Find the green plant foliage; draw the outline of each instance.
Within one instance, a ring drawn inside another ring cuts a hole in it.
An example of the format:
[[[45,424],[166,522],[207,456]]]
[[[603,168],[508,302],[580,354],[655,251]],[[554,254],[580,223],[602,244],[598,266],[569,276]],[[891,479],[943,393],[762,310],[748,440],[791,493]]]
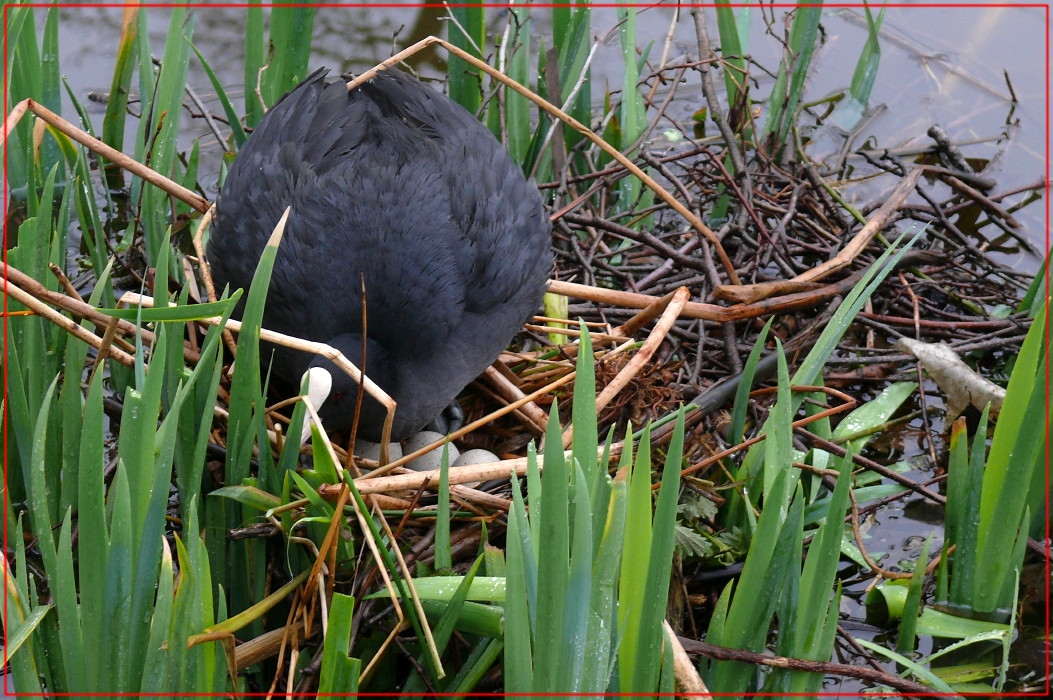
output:
[[[722,62],[728,111],[733,129],[740,123],[748,108],[747,67],[747,53],[750,10],[747,4],[732,6],[728,0],[718,0],[715,4],[715,9]]]
[[[589,338],[583,331],[575,397],[574,444],[569,461],[562,451],[558,415],[554,404],[546,439],[544,471],[539,480],[530,479],[532,509],[528,516],[518,484],[513,488],[513,508],[509,518],[505,658],[505,689],[509,692],[655,692],[659,687],[659,672],[666,654],[662,626],[669,580],[683,432],[681,416],[667,454],[653,522],[651,512],[650,443],[646,430],[634,462],[627,447],[614,480],[607,475],[596,438],[594,399],[586,388],[594,385]],[[531,456],[528,470],[538,472],[536,457]]]
[[[270,8],[269,35],[264,29],[264,18],[261,0],[250,0],[246,14],[244,79],[245,91],[245,126],[255,127],[268,107],[308,75],[314,20],[316,8],[308,3],[275,4]]]
[[[139,123],[136,142],[136,159],[164,175],[178,181],[181,177],[178,155],[178,136],[189,63],[189,48],[196,16],[185,7],[174,6],[171,15],[160,68],[154,69],[147,37],[146,13],[139,13],[140,59],[138,68],[143,119]],[[155,266],[171,219],[169,195],[151,186],[145,186],[136,180],[133,185],[133,196],[141,194],[142,200],[141,214],[143,222],[147,260]]]
[[[640,69],[646,59],[646,51],[642,57],[637,57],[636,8],[623,1],[619,2],[618,15],[621,24],[619,30],[625,74],[623,82],[618,124],[620,128],[616,143],[619,149],[628,156],[634,155],[639,149],[638,143],[647,130],[648,124],[644,98],[637,86],[640,76]],[[653,203],[654,194],[636,178],[622,178],[618,183],[619,209],[645,209]],[[653,217],[644,217],[633,222],[632,226],[641,230],[650,230],[653,226]]]
[[[332,599],[327,631],[323,647],[323,654],[318,689],[321,694],[353,693],[358,691],[358,681],[361,669],[361,662],[357,659],[348,656],[347,650],[351,632],[354,601],[352,597],[335,592]]]
[[[922,594],[925,581],[925,573],[928,562],[928,556],[932,542],[931,535],[926,540],[920,552],[910,579],[904,604],[903,614],[899,625],[896,651],[907,656],[913,653],[918,620],[921,612]]]
[[[558,77],[561,92],[560,96],[542,94],[547,96],[550,101],[562,107],[580,123],[589,124],[592,114],[591,70],[586,63],[590,52],[591,4],[588,0],[577,0],[571,3],[554,6],[552,10],[552,29],[551,46],[558,50]],[[566,153],[571,153],[585,137],[569,127],[563,126]],[[538,74],[545,75],[545,70],[539,67]]]
[[[950,454],[944,555],[952,544],[956,547],[950,566],[939,569],[938,592],[940,601],[964,611],[988,614],[1009,609],[1010,602],[1016,594],[1016,580],[1021,569],[1028,530],[1044,528],[1046,490],[1044,445],[1033,437],[1050,429],[1043,406],[1045,400],[1043,378],[1047,349],[1044,342],[1047,315],[1044,307],[1033,323],[1015,364],[991,443],[990,452],[984,457],[989,410],[984,411],[970,449],[964,423],[961,419],[953,425]],[[1027,488],[1009,487],[1010,478],[1014,484],[1027,484]]]
[[[777,402],[736,474],[726,509],[692,492],[678,502],[684,431],[679,411],[655,490],[650,427],[627,439],[614,476],[608,470],[613,434],[602,444],[596,421],[592,348],[584,334],[572,409],[574,442],[566,453],[555,403],[541,458],[530,446],[526,493],[514,482],[504,552],[485,542],[467,574],[406,581],[387,532],[314,433],[315,464],[302,469],[294,440],[274,459],[266,433],[258,331],[277,243],[267,248],[248,294],[229,415],[226,462],[220,475],[205,467],[223,361],[219,328],[209,328],[193,370],[185,366],[183,341],[188,321],[229,314],[245,290],[232,290],[217,303],[190,306],[187,289],[170,299],[161,291],[155,309],[114,309],[111,255],[144,244],[158,291],[179,285],[185,272],[172,229],[189,209],[134,176],[129,185],[133,224],[115,238],[110,231],[121,203],[104,190],[93,154],[49,126],[36,153],[31,117],[14,127],[6,145],[10,196],[26,213],[7,252],[9,263],[52,290],[60,289],[48,263],[68,269],[69,230],[80,229],[85,268],[95,276],[90,303],[111,316],[153,326],[158,338],[151,348],[139,338],[134,369],[109,361],[89,375],[90,348],[42,317],[7,318],[4,408],[8,469],[5,497],[11,547],[4,558],[6,647],[12,689],[31,694],[223,695],[244,690],[245,679],[230,678],[220,634],[255,636],[284,622],[288,598],[307,579],[313,561],[298,544],[322,546],[333,532],[337,581],[349,580],[367,544],[346,535],[348,523],[361,524],[413,630],[399,639],[415,670],[399,677],[385,658],[366,689],[468,694],[502,662],[506,692],[604,694],[673,692],[672,656],[663,629],[673,550],[725,564],[745,558],[743,572],[716,601],[707,642],[823,662],[831,657],[841,591],[835,575],[840,555],[863,559],[842,530],[851,488],[859,501],[886,497],[903,487],[852,479],[850,460],[817,449],[803,455],[793,447],[793,419],[826,409],[823,392],[795,393],[791,386],[819,384],[823,366],[852,319],[904,251],[888,251],[846,299],[792,379],[780,347]],[[922,605],[922,556],[910,588],[899,586],[900,654],[862,642],[939,691],[988,691],[1004,684],[1027,533],[1042,535],[1048,523],[1044,444],[1033,436],[1049,433],[1045,290],[1038,278],[1021,306],[1037,317],[1014,365],[1006,402],[986,451],[988,412],[971,438],[961,424],[952,432],[945,547],[936,582],[940,610]],[[202,8],[171,7],[162,45],[151,46],[147,13],[133,3],[126,10],[101,131],[103,140],[188,187],[196,187],[201,150],[177,143],[192,50],[218,97],[236,150],[269,106],[308,73],[316,7],[251,1],[246,12],[243,118],[207,58],[191,43]],[[508,22],[501,38],[487,36],[487,3],[451,6],[450,40],[560,105],[583,124],[596,121],[588,63],[593,39],[591,3],[580,0],[552,8],[551,36],[535,39],[537,5],[519,1],[502,10]],[[484,118],[526,172],[545,182],[571,157],[574,176],[593,169],[577,132],[563,126],[562,151],[552,154],[553,122],[528,101],[454,58],[450,60],[449,95]],[[15,3],[6,8],[8,110],[28,96],[58,112],[62,101],[58,8]],[[820,1],[795,9],[782,64],[767,104],[762,147],[787,158],[819,36]],[[649,127],[640,83],[650,49],[638,47],[635,7],[617,3],[624,78],[608,98],[607,137],[630,156]],[[319,692],[357,693],[364,654],[380,645],[354,625],[355,599],[335,591],[320,652]],[[823,688],[820,674],[713,660],[702,670],[715,693],[817,694]],[[748,9],[722,1],[716,7],[728,104],[749,141]],[[832,426],[826,418],[807,429],[856,453],[916,388],[897,383]],[[865,110],[880,62],[881,13],[866,8],[867,40],[839,109]],[[448,469],[444,458],[437,508],[413,513],[436,519],[435,570],[453,570]],[[748,394],[767,335],[766,327],[743,372],[727,439],[736,444],[747,431]],[[974,644],[1002,645],[1002,661],[983,669],[934,665],[947,654]],[[605,193],[613,210],[647,209],[649,192],[627,177]],[[227,532],[267,517],[280,524],[288,539],[234,541]],[[104,381],[124,399],[124,419],[115,445],[103,409]],[[918,634],[953,640],[927,659],[909,658]],[[319,490],[344,480],[354,500],[341,510]],[[127,144],[125,119],[132,93],[143,113],[133,142]],[[75,89],[64,84],[85,131],[94,130]],[[794,461],[840,474],[831,490],[829,474],[801,477]],[[178,490],[178,530],[167,525],[173,478]],[[955,613],[1009,613],[1008,624],[966,618]],[[124,188],[124,174],[106,167],[106,185]],[[289,435],[298,435],[305,409],[295,407]],[[692,522],[723,523],[716,535]]]
[[[760,134],[761,143],[774,155],[778,155],[785,147],[795,122],[798,108],[802,101],[806,78],[811,66],[811,61],[817,44],[822,5],[821,0],[808,0],[801,3],[794,9],[789,38],[774,86],[768,101],[768,113]]]
[[[777,351],[779,364],[777,400],[761,430],[767,439],[749,449],[739,472],[751,500],[741,502],[741,509],[733,507],[729,514],[741,519],[729,521],[752,535],[738,587],[730,582],[722,593],[710,623],[708,641],[722,646],[759,651],[765,648],[773,616],[779,613],[778,650],[810,655],[806,658],[830,658],[837,605],[829,602],[833,571],[840,549],[840,535],[825,534],[814,565],[805,564],[811,588],[803,588],[800,570],[790,563],[800,559],[804,514],[804,500],[798,471],[791,466],[794,456],[791,440],[793,416],[805,397],[789,391],[791,385],[815,385],[828,356],[861,306],[911,243],[902,248],[890,247],[848,295],[790,381],[782,353]],[[736,694],[754,691],[762,686],[754,667],[740,662],[712,661],[705,675],[711,691]],[[766,682],[774,689],[815,688],[816,677],[805,674],[786,676],[778,672]],[[811,612],[807,618],[799,614],[801,594],[825,596],[823,600],[809,598],[806,606]],[[840,510],[829,509],[827,521],[844,511],[842,503]],[[814,586],[820,580],[828,583],[825,588]],[[762,505],[759,519],[752,515]]]
[[[856,103],[866,106],[876,78],[881,55],[880,48],[880,31],[886,11],[884,4],[876,19],[868,5],[864,5],[867,23],[867,39],[857,63],[850,86],[849,94]]]
[[[841,592],[839,583],[835,583],[843,533],[843,515],[848,508],[852,463],[850,454],[836,464],[839,475],[822,523],[812,539],[800,575],[796,566],[791,566],[787,571],[787,583],[781,604],[778,653],[785,656],[820,661],[831,659],[839,616]],[[766,685],[768,689],[786,693],[817,693],[821,691],[824,679],[821,674],[775,669]]]
[[[196,533],[195,502],[187,503],[188,549],[178,539],[180,583],[177,589],[171,556],[164,539],[164,521],[182,404],[193,392],[208,363],[191,373],[175,394],[172,408],[158,422],[167,333],[162,326],[151,365],[141,371],[145,384],[128,391],[126,410],[141,419],[125,421],[118,447],[117,470],[107,499],[103,479],[107,461],[102,404],[102,374],[97,372],[75,418],[80,430],[76,454],[77,474],[74,504],[64,505],[64,513],[56,519],[47,482],[51,471],[67,476],[69,461],[44,462],[51,443],[61,442],[62,434],[51,430],[49,416],[56,407],[69,412],[71,404],[56,406],[57,376],[51,383],[41,401],[33,432],[30,521],[51,588],[53,612],[35,624],[37,605],[22,608],[23,628],[33,632],[17,653],[54,692],[140,693],[151,689],[209,691],[216,689],[217,649],[209,645],[186,651],[186,639],[214,621],[208,561]],[[13,580],[27,581],[25,561],[20,561]],[[73,547],[71,513],[77,512],[78,542]],[[21,592],[11,601],[36,601],[20,583]],[[204,411],[209,419],[215,400],[214,392]],[[77,388],[78,382],[63,382],[62,391]],[[217,342],[202,351],[216,355]],[[21,687],[29,678],[16,680]]]
[[[533,50],[532,23],[529,7],[523,4],[517,4],[509,8],[510,20],[500,42],[502,62],[509,77],[520,84],[529,87],[537,81],[531,75]],[[534,164],[527,159],[532,134],[540,131],[540,124],[536,129],[531,124],[532,103],[525,97],[512,90],[501,88],[504,101],[504,119],[496,131],[506,146],[513,160],[521,165],[525,172],[530,172]]]
[[[449,10],[451,20],[448,24],[448,42],[479,59],[486,53],[487,40],[485,18],[485,5],[479,0],[472,0],[472,2],[451,6]],[[473,114],[478,113],[482,100],[482,73],[459,57],[451,56],[449,60],[448,71],[449,97]]]
[[[124,149],[126,114],[135,64],[135,57],[138,51],[138,26],[137,16],[140,8],[129,7],[122,25],[122,30],[103,123],[102,140],[108,145],[119,151]],[[111,166],[106,169],[108,185],[112,188],[124,187],[124,175],[122,170]]]
[[[784,482],[782,496],[769,492],[780,464],[784,470],[792,454],[788,445],[791,417],[805,399],[805,395],[781,389],[779,398],[760,432],[766,435],[783,435],[783,446],[769,445],[770,439],[754,445],[748,450],[736,477],[745,482],[746,490],[754,500],[752,505],[745,503],[738,490],[733,492],[724,516],[726,525],[751,531],[754,526],[752,513],[755,505],[763,497],[770,506],[772,496],[784,509],[793,490]],[[823,366],[859,310],[917,238],[917,234],[900,246],[899,241],[883,253],[847,296],[798,368],[789,384],[813,386],[820,382]],[[790,485],[799,477],[795,471],[790,478]],[[786,360],[780,357],[780,364]]]

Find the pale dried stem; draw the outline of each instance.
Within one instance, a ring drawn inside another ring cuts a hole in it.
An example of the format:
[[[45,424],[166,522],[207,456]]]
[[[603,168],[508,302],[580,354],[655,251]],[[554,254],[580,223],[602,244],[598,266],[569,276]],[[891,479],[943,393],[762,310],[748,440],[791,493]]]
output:
[[[538,333],[545,334],[554,333],[575,338],[580,336],[581,332],[578,328],[568,327],[559,327],[552,325],[539,325],[536,323],[526,323],[523,328]],[[599,332],[588,332],[593,341],[594,346],[601,344],[618,344],[626,342],[629,338],[624,335],[618,335]],[[552,322],[558,324],[566,324],[571,323],[566,319],[560,319]],[[534,321],[542,321],[545,320],[535,317]]]
[[[499,395],[509,403],[514,403],[522,400],[525,396],[521,389],[512,382],[501,370],[496,362],[484,371],[484,376]],[[529,425],[532,431],[543,434],[547,425],[548,418],[543,410],[532,401],[521,405],[517,411]]]
[[[742,303],[755,302],[783,292],[789,285],[814,282],[822,279],[850,265],[859,255],[886,224],[889,219],[903,204],[916,187],[919,179],[927,171],[931,169],[927,166],[915,166],[898,182],[889,196],[878,210],[874,212],[861,229],[835,257],[789,280],[761,283],[753,285],[724,285],[714,290],[714,294],[719,298]]]
[[[98,326],[106,327],[115,321],[114,317],[105,314],[84,301],[50,290],[33,278],[10,265],[0,262],[0,267],[10,290],[11,284],[16,285],[31,296],[68,312],[76,317],[88,320]],[[137,331],[136,325],[127,320],[117,319],[116,324],[118,331],[126,335],[134,335]],[[155,337],[153,333],[144,329],[138,329],[145,343],[153,344]],[[187,360],[197,360],[196,356],[188,356]],[[57,324],[64,328],[65,324]]]
[[[346,372],[357,382],[364,381],[366,391],[384,405],[395,404],[368,376],[363,376],[360,371],[337,350],[328,344],[306,340],[260,328],[260,340],[309,353],[325,356]],[[137,305],[153,307],[155,300],[151,297],[127,291],[121,298],[120,304]],[[223,327],[237,333],[241,331],[242,323],[228,318]],[[222,320],[218,315],[195,320],[210,325],[219,325]]]
[[[27,99],[17,104],[5,121],[4,139],[6,140],[11,130],[25,113],[26,109],[62,133],[128,171],[151,183],[203,213],[209,208],[209,202],[199,195],[151,169],[87,133],[32,99]]]
[[[607,385],[596,398],[595,410],[598,415],[620,391],[626,387],[631,380],[641,372],[665,338],[680,314],[690,295],[689,289],[681,287],[671,295],[666,295],[659,303],[664,303],[665,308],[661,312],[661,316],[644,343],[629,361]],[[573,438],[573,424],[569,424],[563,434],[563,444],[565,448],[570,446]]]
[[[357,488],[361,494],[389,493],[404,491],[415,491],[424,486],[437,489],[440,477],[440,469],[430,471],[377,477],[371,479],[369,474],[354,481]],[[450,467],[448,471],[450,484],[461,484],[498,479],[508,479],[511,475],[522,476],[526,474],[527,457],[484,464],[455,467]],[[610,459],[618,459],[625,443],[618,442],[611,445]],[[337,492],[340,486],[324,486],[320,488],[321,495],[330,496]],[[603,458],[605,446],[601,446],[597,451],[597,459]],[[543,468],[543,455],[537,454],[539,468]],[[567,450],[564,457],[569,457],[571,453]]]
[[[643,345],[630,361],[600,393],[596,400],[596,410],[598,414],[627,384],[630,380],[640,372],[653,355],[672,327],[691,293],[686,287],[680,287],[674,294],[672,299],[666,302],[666,307]]]
[[[823,278],[849,265],[863,250],[883,227],[891,215],[898,210],[913,191],[925,170],[925,166],[915,166],[897,184],[888,198],[846,246],[832,259],[793,278],[793,282],[812,282]]]
[[[674,673],[680,692],[688,695],[699,700],[712,700],[712,695],[700,676],[694,663],[683,647],[667,620],[663,620],[663,629],[667,643],[671,646],[673,654]]]
[[[61,314],[16,285],[8,284],[4,292],[17,302],[24,305],[43,318],[47,319],[60,328],[95,348],[102,354],[108,353],[111,358],[128,367],[135,367],[135,357],[111,346],[104,350],[103,339],[84,328],[75,321]]]
[[[649,295],[608,289],[558,280],[551,280],[548,285],[549,292],[579,299],[629,308],[646,309],[659,302],[660,298]],[[727,308],[716,305],[697,302],[687,302],[682,311],[682,317],[720,322],[735,320],[731,311]]]
[[[400,547],[396,545],[397,539],[391,530],[386,517],[380,512],[378,508],[374,507],[374,518],[379,521],[389,542],[394,544],[389,548],[396,558],[405,584],[410,594],[412,603],[416,611],[425,639],[425,645],[432,658],[437,677],[440,679],[445,677],[442,661],[429,624],[413,581],[413,576],[404,558]],[[383,564],[378,560],[377,564],[380,568]]]
[[[275,656],[282,647],[283,637],[287,634],[303,634],[305,624],[301,621],[297,621],[291,626],[285,626],[265,633],[253,639],[248,640],[236,646],[234,651],[236,671],[241,671],[261,661]]]

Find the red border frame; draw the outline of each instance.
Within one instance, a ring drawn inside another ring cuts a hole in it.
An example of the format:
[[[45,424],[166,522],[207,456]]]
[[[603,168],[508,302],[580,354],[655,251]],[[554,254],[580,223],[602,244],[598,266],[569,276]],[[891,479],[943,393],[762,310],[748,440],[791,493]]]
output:
[[[914,3],[890,2],[885,6],[902,8],[923,7],[949,8],[962,7],[1040,7],[1046,9],[1046,248],[1050,250],[1050,115],[1050,3],[1012,2],[945,3],[941,2],[922,2]],[[273,6],[294,6],[302,4],[331,8],[380,7],[442,7],[442,2],[321,2],[303,3],[273,2]],[[5,400],[2,419],[4,512],[3,517],[3,548],[7,553],[7,405]],[[146,8],[188,6],[198,9],[210,7],[248,7],[246,2],[208,2],[197,4],[186,2],[142,2],[138,6]],[[7,264],[7,142],[3,140],[3,263]],[[41,8],[62,7],[125,7],[123,2],[48,3],[44,2],[30,2],[20,6]],[[13,3],[3,3],[3,104],[7,105],[7,9]],[[48,697],[70,697],[74,695],[93,698],[134,697],[169,697],[164,695],[97,693],[78,693],[74,694],[52,694]],[[506,697],[596,698],[610,695],[572,693],[552,694],[502,694]],[[3,697],[34,698],[44,697],[36,694],[9,694],[6,650],[5,646],[0,672],[3,676]],[[1050,461],[1053,457],[1053,441],[1046,435],[1046,510],[1050,513]],[[1049,425],[1051,408],[1051,358],[1047,350],[1046,359],[1046,418]],[[387,693],[360,693],[354,696],[346,695],[293,694],[293,697],[343,697],[388,698],[401,696]],[[3,354],[7,354],[7,277],[3,275]],[[1032,693],[1005,693],[1001,694],[976,694],[980,697],[1043,697]],[[1050,558],[1046,559],[1046,610],[1050,613]],[[822,7],[863,7],[861,2],[833,2]],[[749,697],[817,697],[812,694],[795,694],[791,696],[774,694],[754,694]],[[771,2],[763,5],[775,7],[795,7],[796,2]],[[7,397],[7,363],[3,362],[3,396]],[[566,2],[537,2],[532,7],[563,6]],[[858,697],[854,695],[819,693],[818,698]],[[617,7],[617,2],[592,2],[593,7]],[[1049,295],[1053,278],[1048,266],[1046,272],[1046,288]],[[1051,667],[1051,642],[1046,643],[1046,667]],[[633,2],[634,6],[645,7],[669,3],[659,2]],[[713,6],[713,2],[683,2],[687,6]],[[649,694],[613,694],[617,697],[654,697]],[[940,693],[927,693],[911,697],[951,697]],[[457,694],[424,694],[429,697],[465,697]],[[1047,614],[1046,625],[1046,639],[1050,640],[1051,624]],[[1050,347],[1050,323],[1046,324],[1046,347]],[[3,585],[3,609],[7,609],[7,587]],[[180,694],[190,697],[218,697],[211,694]],[[1051,694],[1050,677],[1047,673],[1046,696]],[[450,2],[450,6],[474,5],[478,3]],[[498,6],[509,3],[483,1],[484,5]],[[1047,519],[1046,538],[1050,542],[1050,525]],[[3,619],[3,633],[6,640],[7,619]],[[730,6],[743,6],[742,2],[730,2]],[[243,697],[263,697],[258,694],[250,694]],[[660,697],[684,697],[682,694]],[[728,697],[714,693],[714,697]],[[971,697],[975,694],[961,694]]]

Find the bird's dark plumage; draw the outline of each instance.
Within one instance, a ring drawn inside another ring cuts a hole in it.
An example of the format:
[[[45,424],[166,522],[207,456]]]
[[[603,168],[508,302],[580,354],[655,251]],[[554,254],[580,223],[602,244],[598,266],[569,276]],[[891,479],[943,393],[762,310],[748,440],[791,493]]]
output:
[[[488,130],[463,108],[402,72],[387,69],[349,94],[343,82],[325,83],[325,71],[320,69],[274,105],[239,152],[218,198],[216,221],[206,252],[217,289],[248,287],[266,241],[287,205],[291,212],[275,263],[264,316],[265,328],[334,345],[361,368],[362,283],[367,293],[368,346],[364,370],[398,402],[392,437],[399,440],[430,422],[495,358],[539,306],[551,262],[550,227],[538,192]],[[340,370],[312,355],[275,347],[272,375],[291,390],[311,364],[326,366],[334,377],[333,397],[323,406],[322,419],[333,429],[349,429],[358,387]],[[384,414],[379,405],[366,397],[359,429],[361,437],[378,441]]]

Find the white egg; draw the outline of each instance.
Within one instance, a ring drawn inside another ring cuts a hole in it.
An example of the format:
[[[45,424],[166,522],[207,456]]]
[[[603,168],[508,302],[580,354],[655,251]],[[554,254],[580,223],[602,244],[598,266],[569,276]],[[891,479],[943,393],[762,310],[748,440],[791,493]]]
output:
[[[354,452],[356,456],[376,461],[379,461],[380,453],[380,443],[376,443],[360,439],[356,439]],[[403,456],[403,450],[399,443],[393,442],[389,444],[389,456],[392,461],[399,459]]]
[[[459,458],[455,461],[454,466],[464,466],[489,463],[500,461],[497,455],[487,450],[481,449],[473,449],[467,451],[459,456]]]
[[[440,444],[436,449],[411,461],[405,465],[406,468],[417,471],[427,471],[440,469],[443,449]],[[403,454],[409,454],[446,437],[436,431],[421,431],[411,436],[405,440]],[[452,442],[449,446],[449,460],[452,465],[461,453]]]

